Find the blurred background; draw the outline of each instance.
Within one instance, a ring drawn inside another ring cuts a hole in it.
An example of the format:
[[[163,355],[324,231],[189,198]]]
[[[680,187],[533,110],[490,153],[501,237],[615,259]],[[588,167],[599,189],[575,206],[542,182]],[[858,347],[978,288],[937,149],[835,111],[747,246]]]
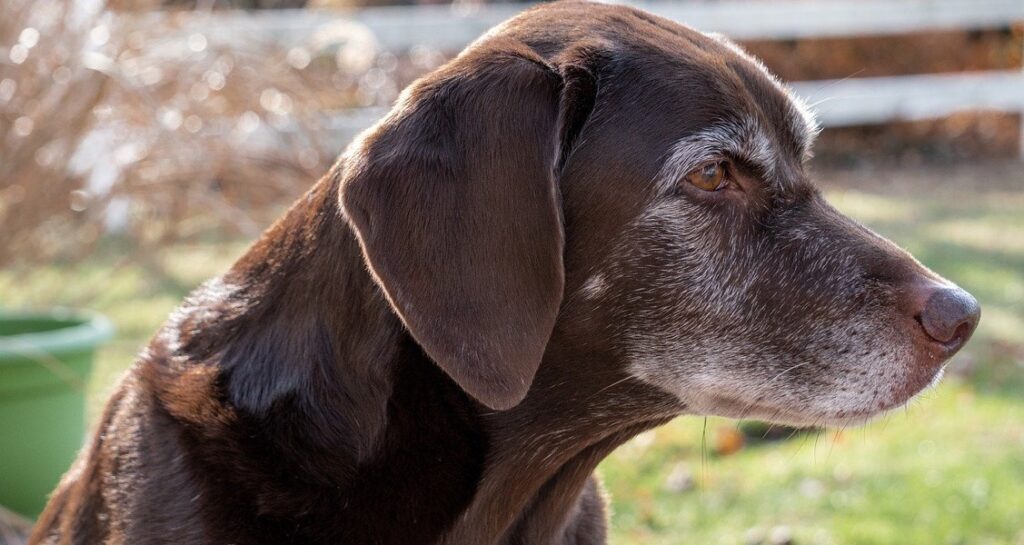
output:
[[[183,296],[205,278],[221,273],[282,210],[324,173],[354,134],[377,119],[409,82],[443,63],[483,31],[527,6],[513,3],[408,4],[400,0],[3,0],[0,4],[0,503],[29,518],[37,514],[47,492],[73,457],[81,431],[68,433],[74,446],[48,446],[47,429],[78,426],[95,416],[115,380]],[[612,544],[1024,544],[1024,146],[1021,115],[1024,110],[1024,0],[724,0],[635,3],[655,13],[735,38],[812,104],[825,126],[811,168],[836,206],[902,245],[929,266],[975,294],[985,308],[979,331],[951,365],[949,378],[906,408],[862,429],[791,431],[758,423],[686,417],[629,441],[600,467],[612,501]],[[69,326],[80,334],[73,350],[26,358],[27,343],[48,343],[37,334]],[[28,395],[51,396],[60,388],[69,401],[63,412],[39,422],[42,409],[25,401]],[[0,510],[0,542],[15,543],[19,515]],[[79,313],[86,308],[104,314],[117,330],[110,342],[102,319]],[[28,482],[29,466],[48,456],[55,459]]]

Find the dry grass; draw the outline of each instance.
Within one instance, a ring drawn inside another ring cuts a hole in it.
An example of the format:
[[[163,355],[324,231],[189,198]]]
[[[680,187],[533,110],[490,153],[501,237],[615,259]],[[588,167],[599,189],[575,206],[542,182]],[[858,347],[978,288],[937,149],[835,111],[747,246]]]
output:
[[[0,264],[45,262],[88,255],[103,235],[126,239],[139,252],[148,253],[164,244],[200,236],[255,235],[280,209],[326,169],[339,151],[318,124],[323,110],[354,104],[360,73],[347,74],[330,65],[318,67],[319,60],[303,49],[278,50],[234,36],[198,32],[182,25],[196,23],[197,17],[124,15],[101,9],[86,14],[81,2],[67,0],[14,0],[0,4],[0,44],[16,44],[0,52],[0,101]]]

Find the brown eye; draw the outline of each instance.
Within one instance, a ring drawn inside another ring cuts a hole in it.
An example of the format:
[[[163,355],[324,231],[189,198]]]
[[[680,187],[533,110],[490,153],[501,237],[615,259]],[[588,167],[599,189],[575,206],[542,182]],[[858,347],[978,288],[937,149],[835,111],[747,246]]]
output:
[[[727,182],[725,168],[722,163],[712,163],[701,167],[689,173],[685,176],[685,180],[692,185],[704,191],[716,191],[723,188]]]

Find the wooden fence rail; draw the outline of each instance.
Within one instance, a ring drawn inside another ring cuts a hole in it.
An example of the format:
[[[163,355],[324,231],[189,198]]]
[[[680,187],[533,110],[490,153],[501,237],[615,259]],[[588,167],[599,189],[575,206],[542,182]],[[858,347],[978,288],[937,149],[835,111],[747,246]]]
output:
[[[1024,20],[1024,0],[784,0],[761,3],[737,0],[671,2],[667,1],[628,1],[623,2],[706,31],[720,32],[738,40],[777,40],[802,38],[901,34],[933,30],[1006,28]],[[185,15],[184,28],[200,32],[207,31],[228,42],[244,36],[242,43],[271,42],[290,47],[305,43],[320,30],[342,21],[359,26],[380,50],[403,51],[419,45],[450,52],[462,48],[491,27],[533,4],[434,5],[369,8],[351,11],[299,10],[248,13],[236,12]],[[942,117],[958,111],[979,109],[1024,113],[1024,71],[987,71],[982,72],[794,82],[791,87],[813,105],[824,126],[845,126]],[[376,108],[338,114],[330,123],[338,140],[346,140],[379,118],[383,110]],[[1022,133],[1021,153],[1024,158],[1024,137]]]

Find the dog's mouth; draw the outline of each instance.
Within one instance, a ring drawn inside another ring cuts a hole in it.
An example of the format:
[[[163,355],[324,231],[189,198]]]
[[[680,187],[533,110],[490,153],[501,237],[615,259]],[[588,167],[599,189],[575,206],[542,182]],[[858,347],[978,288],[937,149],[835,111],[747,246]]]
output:
[[[877,380],[869,386],[860,385],[862,395],[846,395],[853,385],[838,385],[809,395],[810,401],[802,403],[786,397],[775,398],[767,393],[753,399],[719,393],[708,393],[695,400],[691,399],[690,409],[699,414],[710,414],[737,419],[759,420],[796,427],[842,427],[863,425],[905,406],[922,393],[936,386],[941,380],[951,357],[960,346],[936,346],[931,350],[923,352],[915,350],[909,361],[889,361],[888,367],[901,370],[894,375],[886,375],[885,370],[879,369],[875,375]],[[891,376],[888,380],[880,377]]]
[[[884,413],[903,405],[894,403],[891,407],[876,407],[856,409],[840,409],[833,411],[800,410],[796,407],[764,402],[748,402],[732,399],[718,397],[713,401],[714,407],[713,414],[724,417],[740,420],[759,420],[775,424],[801,428],[824,427],[844,427],[865,424]]]
[[[741,420],[759,420],[775,424],[800,428],[821,427],[832,427],[839,428],[867,424],[889,413],[907,405],[915,396],[937,384],[941,379],[943,372],[939,372],[923,386],[918,388],[909,387],[901,390],[910,394],[901,393],[860,407],[844,408],[837,408],[830,410],[800,410],[794,407],[785,407],[769,403],[755,403],[718,399],[713,413],[719,416]]]
[[[751,402],[725,396],[710,396],[706,401],[710,409],[698,408],[699,413],[707,412],[719,416],[741,420],[761,420],[777,424],[799,427],[811,427],[823,424],[822,415],[815,415],[779,406],[760,400]]]

